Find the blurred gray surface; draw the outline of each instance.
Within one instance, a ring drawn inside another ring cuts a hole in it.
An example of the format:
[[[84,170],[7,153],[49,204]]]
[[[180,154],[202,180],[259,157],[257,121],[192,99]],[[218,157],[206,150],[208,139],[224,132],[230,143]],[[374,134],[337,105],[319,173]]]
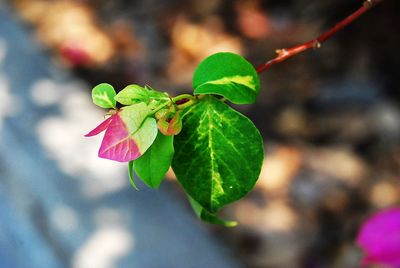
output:
[[[96,108],[80,107],[79,97],[91,94],[82,84],[53,62],[39,46],[30,32],[0,4],[0,267],[150,267],[239,267],[234,259],[193,216],[184,204],[179,203],[164,187],[157,191],[147,189],[140,183],[141,192],[132,191],[125,170],[105,179],[117,182],[123,182],[122,186],[115,184],[111,190],[104,186],[101,194],[93,195],[87,193],[105,181],[97,181],[91,173],[92,167],[86,167],[83,159],[95,156],[96,151],[80,151],[83,145],[73,145],[73,131],[71,126],[79,126],[81,118],[85,118],[85,113],[91,109],[96,121],[86,122],[78,137],[101,121]],[[38,88],[38,81],[53,82],[53,91],[60,87],[60,93],[58,101],[51,96],[39,96],[47,91]],[[64,108],[63,101],[75,100],[76,107]],[[100,160],[89,158],[93,166],[102,166]],[[75,108],[78,115],[71,119],[67,114]],[[75,146],[75,154],[65,154],[71,146]],[[71,84],[76,86],[68,90],[62,85]],[[93,142],[82,138],[81,144]],[[45,138],[39,133],[46,133]],[[82,187],[89,189],[86,193]]]

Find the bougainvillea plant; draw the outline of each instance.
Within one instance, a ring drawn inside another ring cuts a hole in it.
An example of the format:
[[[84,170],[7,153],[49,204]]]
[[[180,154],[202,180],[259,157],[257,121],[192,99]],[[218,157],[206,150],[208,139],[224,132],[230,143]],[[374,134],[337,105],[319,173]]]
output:
[[[260,90],[259,74],[275,64],[311,48],[318,48],[335,33],[352,22],[380,1],[367,0],[362,7],[317,38],[293,48],[277,50],[278,56],[255,69],[249,62],[239,55],[227,52],[217,53],[208,57],[199,64],[193,76],[193,94],[184,94],[174,97],[146,86],[130,85],[123,89],[117,94],[113,87],[106,83],[99,84],[91,91],[94,104],[109,110],[107,119],[85,136],[93,136],[106,131],[99,151],[99,157],[128,163],[130,183],[137,189],[134,180],[133,172],[150,188],[158,188],[170,166],[187,195],[190,202],[198,217],[207,222],[231,226],[235,226],[237,222],[221,220],[216,214],[226,205],[240,199],[252,190],[260,174],[264,153],[263,140],[258,130],[246,116],[231,108],[228,104],[251,104],[255,102]]]
[[[96,135],[105,130],[105,134],[99,152],[99,157],[128,163],[131,185],[136,188],[132,173],[135,172],[140,179],[150,187],[155,188],[159,186],[170,166],[188,196],[193,207],[200,218],[207,221],[232,226],[235,222],[219,220],[216,213],[224,206],[243,197],[254,187],[260,173],[264,155],[263,140],[258,130],[248,118],[231,108],[226,102],[238,104],[249,104],[255,102],[260,89],[259,77],[254,67],[241,56],[226,52],[212,55],[199,64],[194,74],[193,81],[194,95],[185,94],[174,97],[146,86],[130,85],[123,89],[117,94],[111,85],[104,83],[95,87],[92,92],[93,102],[100,107],[110,109],[108,118],[85,136]],[[123,108],[116,109],[118,101]]]

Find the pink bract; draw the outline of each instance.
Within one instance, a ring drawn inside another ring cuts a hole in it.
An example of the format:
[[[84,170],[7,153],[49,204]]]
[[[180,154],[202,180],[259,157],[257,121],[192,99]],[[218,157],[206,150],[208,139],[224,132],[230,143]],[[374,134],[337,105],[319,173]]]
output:
[[[129,133],[124,123],[119,115],[116,115],[115,117],[109,125],[107,129],[100,148],[99,153],[99,157],[117,161],[122,162],[128,162],[136,159],[141,156],[139,149],[136,143],[133,139],[129,137]]]
[[[122,162],[128,162],[136,159],[142,155],[136,143],[130,136],[126,126],[118,113],[116,113],[104,121],[98,126],[87,134],[84,136],[88,137],[96,135],[106,130],[98,155],[99,157],[117,161]]]
[[[107,128],[111,122],[113,118],[113,116],[112,116],[105,120],[99,125],[94,129],[85,135],[83,136],[88,137],[94,136],[96,135],[107,129]]]
[[[361,264],[364,268],[368,265],[384,265],[384,267],[391,267],[396,268],[400,267],[400,207],[382,210],[374,214],[365,221],[359,231],[356,242],[364,251],[364,255]]]

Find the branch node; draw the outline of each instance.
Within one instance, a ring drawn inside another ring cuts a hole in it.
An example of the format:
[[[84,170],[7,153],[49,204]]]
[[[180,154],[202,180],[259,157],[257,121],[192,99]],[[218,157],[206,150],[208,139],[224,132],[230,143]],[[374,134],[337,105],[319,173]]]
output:
[[[279,57],[286,56],[284,55],[288,54],[288,51],[285,49],[277,49],[275,52],[277,53]]]
[[[365,7],[370,8],[377,4],[381,1],[383,0],[365,0],[363,4]]]
[[[313,45],[313,48],[316,49],[317,49],[321,48],[322,44],[320,41],[316,40],[315,41]]]
[[[286,49],[280,49],[276,50],[277,56],[256,68],[258,74],[266,70],[275,64],[283,61],[293,56],[312,48],[316,49],[321,47],[323,42],[324,42],[333,36],[337,32],[343,28],[347,26],[366,12],[379,3],[383,2],[383,0],[364,0],[362,6],[347,17],[328,30],[323,33],[315,39],[309,41],[300,45]]]

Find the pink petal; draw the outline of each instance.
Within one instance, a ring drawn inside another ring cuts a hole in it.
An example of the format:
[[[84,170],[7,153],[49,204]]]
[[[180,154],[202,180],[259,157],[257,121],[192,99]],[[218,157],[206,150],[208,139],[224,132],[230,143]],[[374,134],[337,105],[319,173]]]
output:
[[[105,120],[99,125],[94,129],[85,135],[83,136],[88,137],[94,136],[100,133],[106,129],[110,124],[112,120],[115,115],[112,116]]]
[[[356,242],[364,250],[365,254],[362,261],[362,265],[369,265],[374,264],[389,265],[389,267],[400,267],[400,207],[381,211],[373,215],[364,222],[358,234]]]
[[[137,145],[134,140],[130,138],[126,126],[119,115],[117,113],[114,118],[108,127],[102,142],[99,152],[99,157],[117,161],[122,162],[128,162],[136,159],[141,156],[141,154]]]

